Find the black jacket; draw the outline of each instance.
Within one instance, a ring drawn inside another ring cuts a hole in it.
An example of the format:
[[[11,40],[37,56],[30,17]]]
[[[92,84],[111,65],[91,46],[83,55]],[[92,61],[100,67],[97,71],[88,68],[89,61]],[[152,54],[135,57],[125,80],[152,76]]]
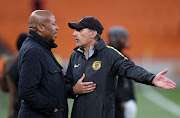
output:
[[[123,102],[127,102],[129,100],[135,100],[134,90],[134,86],[133,81],[127,78],[121,76],[117,76],[118,80],[116,90],[115,105],[115,118],[124,118],[124,110],[121,105]],[[116,48],[117,49],[121,52],[121,49]]]
[[[19,53],[18,66],[19,73],[20,77],[18,89],[19,89],[19,94],[22,99],[21,110],[20,108],[19,117],[20,118],[67,118],[67,100],[63,75],[61,70],[62,68],[56,60],[51,51],[51,48],[53,48],[57,47],[57,45],[46,40],[36,33],[30,30],[29,32],[29,36],[28,37],[23,44]],[[57,108],[60,110],[58,112],[54,113],[55,108]]]
[[[69,63],[66,75],[66,79],[68,86],[69,97],[74,97],[75,99],[72,111],[72,113],[71,117],[74,118],[114,118],[115,106],[114,104],[115,100],[115,87],[116,81],[115,76],[118,74],[122,76],[128,77],[133,79],[138,82],[151,85],[152,83],[152,79],[153,79],[155,75],[146,71],[146,70],[140,67],[135,65],[132,61],[130,61],[119,52],[115,49],[113,47],[107,46],[103,39],[100,39],[94,48],[95,48],[95,52],[87,61],[84,56],[83,52],[77,51],[79,50],[78,46],[72,54]],[[72,86],[80,79],[83,74],[84,73],[85,73],[85,77],[84,81],[88,82],[91,81],[95,83],[96,83],[96,89],[91,93],[80,95],[79,94],[77,98],[73,96]]]

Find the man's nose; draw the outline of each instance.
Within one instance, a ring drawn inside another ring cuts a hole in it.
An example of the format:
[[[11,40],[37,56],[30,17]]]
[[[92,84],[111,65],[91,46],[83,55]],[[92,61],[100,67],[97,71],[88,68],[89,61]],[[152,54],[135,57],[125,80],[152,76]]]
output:
[[[77,31],[74,31],[73,35],[74,37],[77,36]]]
[[[59,28],[56,24],[56,28],[58,31]]]

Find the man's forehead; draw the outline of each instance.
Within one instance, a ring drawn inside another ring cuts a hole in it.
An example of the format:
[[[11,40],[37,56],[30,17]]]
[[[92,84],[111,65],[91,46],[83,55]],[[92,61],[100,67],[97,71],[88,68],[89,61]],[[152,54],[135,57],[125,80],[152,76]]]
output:
[[[45,17],[45,19],[52,22],[56,22],[55,17],[53,16],[48,16],[50,17]]]

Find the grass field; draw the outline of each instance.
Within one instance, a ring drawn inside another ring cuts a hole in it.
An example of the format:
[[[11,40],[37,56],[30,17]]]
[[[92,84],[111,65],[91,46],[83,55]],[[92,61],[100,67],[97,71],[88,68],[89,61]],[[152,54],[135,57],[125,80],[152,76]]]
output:
[[[178,117],[164,109],[158,106],[152,102],[147,99],[146,98],[143,94],[142,89],[144,88],[136,88],[136,96],[137,100],[138,110],[137,118],[180,118]],[[176,88],[175,90],[165,90],[154,87],[153,87],[156,91],[165,97],[172,101],[180,106],[180,88]],[[154,97],[153,95],[152,97]],[[165,102],[164,104],[166,104]]]
[[[136,96],[137,100],[138,108],[137,118],[179,118],[179,117],[173,114],[157,105],[147,99],[144,95],[141,87],[137,87],[136,90]],[[152,88],[156,90],[156,91],[162,95],[175,103],[180,106],[180,87],[175,89],[176,90],[165,90],[154,87]],[[4,93],[0,91],[0,118],[7,118],[8,103],[9,97],[7,93]],[[69,102],[69,106],[70,110],[68,111],[71,111],[71,109],[73,101],[74,100],[70,99],[67,101]],[[165,102],[164,104],[166,104]],[[70,115],[70,112],[69,113]]]

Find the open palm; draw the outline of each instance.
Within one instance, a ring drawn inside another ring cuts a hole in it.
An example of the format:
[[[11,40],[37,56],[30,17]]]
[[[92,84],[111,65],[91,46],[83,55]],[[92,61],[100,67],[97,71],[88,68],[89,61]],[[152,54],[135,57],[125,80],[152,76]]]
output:
[[[153,84],[158,87],[161,88],[168,89],[172,89],[176,88],[176,83],[164,76],[164,74],[168,72],[168,69],[165,69],[165,70],[157,74],[153,80],[152,83]]]

